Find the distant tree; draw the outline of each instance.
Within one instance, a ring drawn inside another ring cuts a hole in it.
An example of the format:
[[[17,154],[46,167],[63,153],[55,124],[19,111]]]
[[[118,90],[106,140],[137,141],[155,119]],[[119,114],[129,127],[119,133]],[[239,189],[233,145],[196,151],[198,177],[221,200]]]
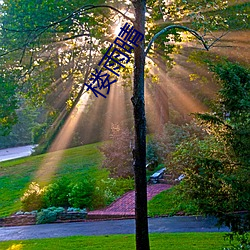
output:
[[[8,135],[11,131],[12,126],[17,122],[17,115],[16,110],[18,107],[18,101],[16,93],[16,86],[11,80],[6,77],[2,76],[0,76],[0,136]]]
[[[117,124],[113,124],[111,128],[111,133],[110,137],[111,141],[106,143],[98,149],[104,154],[104,159],[101,167],[108,169],[110,173],[110,177],[117,178],[124,178],[133,177],[134,173],[133,168],[133,158],[131,149],[132,145],[133,138],[129,130],[121,127]]]

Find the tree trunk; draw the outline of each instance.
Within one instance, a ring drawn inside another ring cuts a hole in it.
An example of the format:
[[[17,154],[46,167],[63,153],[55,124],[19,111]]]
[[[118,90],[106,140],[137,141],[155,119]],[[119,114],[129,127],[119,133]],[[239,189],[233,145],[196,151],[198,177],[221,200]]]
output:
[[[145,64],[144,41],[139,46],[135,48],[134,57],[135,62],[134,65],[134,84],[132,101],[134,110],[135,141],[135,146],[133,150],[134,165],[135,183],[135,200],[136,230],[136,250],[149,250],[148,224],[147,213],[147,192],[146,169],[146,122],[145,113],[144,90],[144,68]],[[133,2],[135,9],[135,21],[134,25],[135,29],[139,31],[144,34],[145,32],[145,20],[146,0],[138,0]]]

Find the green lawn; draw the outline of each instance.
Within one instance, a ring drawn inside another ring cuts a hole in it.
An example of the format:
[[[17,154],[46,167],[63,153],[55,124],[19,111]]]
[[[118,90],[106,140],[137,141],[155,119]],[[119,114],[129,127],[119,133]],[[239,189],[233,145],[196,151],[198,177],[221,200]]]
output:
[[[183,212],[187,215],[195,215],[199,214],[198,209],[198,208],[194,206],[195,205],[190,202],[188,202],[176,192],[175,187],[174,187],[162,192],[151,199],[148,204],[148,215],[152,217],[166,215],[174,215],[179,212]]]
[[[21,206],[20,197],[23,195],[24,191],[32,181],[36,181],[35,174],[41,166],[43,160],[46,156],[46,154],[42,155],[34,156],[0,163],[0,217],[6,216],[16,211],[20,210]],[[63,176],[73,181],[81,180],[86,174],[90,175],[94,175],[98,173],[99,176],[108,174],[104,171],[100,171],[98,168],[102,160],[102,156],[97,147],[101,143],[96,143],[70,149],[64,151],[61,160],[56,167],[56,171],[51,178],[55,179]],[[57,152],[51,153],[51,157],[56,156]]]
[[[20,198],[23,194],[25,190],[32,181],[37,181],[35,175],[41,166],[43,161],[48,155],[52,158],[57,156],[58,152],[29,157],[0,163],[0,218],[11,214],[21,209],[21,205]],[[59,178],[63,176],[74,182],[80,181],[86,175],[90,176],[90,175],[97,179],[107,178],[108,172],[99,168],[102,158],[101,154],[97,147],[101,144],[100,143],[96,143],[65,150],[61,160],[56,167],[56,171],[53,175],[51,180]],[[170,189],[154,197],[149,203],[149,216],[157,216],[169,214],[172,215],[179,211],[189,212],[186,203],[177,202],[176,194],[174,193],[174,189]]]
[[[110,235],[108,236],[78,236],[63,238],[46,239],[36,240],[28,240],[16,241],[0,242],[0,250],[52,250],[64,250],[95,249],[108,250],[113,249],[126,250],[135,249],[135,235]],[[151,250],[214,250],[222,250],[223,247],[228,246],[228,242],[223,240],[224,233],[169,233],[167,234],[150,234],[150,240]]]

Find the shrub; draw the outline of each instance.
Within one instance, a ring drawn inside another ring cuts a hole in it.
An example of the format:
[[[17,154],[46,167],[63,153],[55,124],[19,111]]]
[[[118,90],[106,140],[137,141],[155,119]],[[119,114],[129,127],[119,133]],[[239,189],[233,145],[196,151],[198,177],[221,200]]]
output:
[[[116,180],[113,178],[105,178],[107,179],[102,179],[97,181],[95,187],[93,195],[93,204],[95,209],[103,207],[110,204],[111,203],[116,199],[116,197],[113,193],[112,190],[113,188],[116,184]]]
[[[83,209],[78,208],[71,207],[67,208],[67,210],[68,214],[70,212],[76,212],[83,213],[87,213],[87,211],[84,207]]]
[[[228,239],[230,243],[231,246],[229,247],[223,248],[223,250],[250,250],[250,241],[247,233],[242,234],[236,233],[228,233],[227,235],[226,233],[225,239]],[[235,245],[235,240],[237,241]]]
[[[116,185],[113,186],[113,193],[118,197],[131,190],[134,190],[134,182],[133,178],[118,178],[120,179],[116,179]]]
[[[134,189],[134,180],[131,178],[121,178],[117,179],[111,178],[105,178],[107,179],[102,179],[96,182],[96,186],[95,189],[93,196],[93,204],[95,208],[98,208],[106,206],[110,204],[126,192]]]
[[[155,169],[158,165],[159,161],[159,157],[157,151],[157,146],[158,146],[156,141],[151,139],[147,144],[146,152],[147,166],[147,170],[152,171],[156,170]]]
[[[28,190],[27,190],[21,198],[22,205],[22,209],[25,211],[29,211],[38,210],[42,208],[43,206],[43,199],[44,189],[40,187],[38,183],[34,182],[32,182],[29,186]]]
[[[38,212],[36,220],[36,224],[43,224],[55,222],[57,219],[58,214],[64,212],[64,208],[60,207],[50,207],[46,209],[43,209],[39,212]]]
[[[41,124],[37,124],[32,130],[32,134],[33,138],[32,139],[34,144],[38,144],[40,141],[43,135],[45,134],[48,127],[48,124],[47,123],[43,123]]]
[[[68,200],[70,205],[74,207],[80,208],[91,207],[92,200],[92,196],[94,192],[94,187],[93,182],[86,179],[82,181],[73,185],[71,191],[70,191]]]
[[[68,207],[69,205],[69,200],[68,202],[69,194],[71,189],[69,180],[65,178],[62,178],[49,185],[45,188],[44,199],[43,197],[44,201],[45,207],[49,207],[53,206],[60,207]]]
[[[165,124],[164,130],[160,132],[155,134],[153,138],[148,141],[147,146],[147,161],[148,163],[152,162],[157,164],[153,164],[153,169],[149,170],[154,170],[157,166],[157,165],[165,162],[168,155],[176,150],[176,148],[180,143],[186,139],[191,137],[195,134],[197,137],[202,138],[204,137],[205,133],[202,129],[197,126],[194,122],[190,123],[182,126],[169,123]]]

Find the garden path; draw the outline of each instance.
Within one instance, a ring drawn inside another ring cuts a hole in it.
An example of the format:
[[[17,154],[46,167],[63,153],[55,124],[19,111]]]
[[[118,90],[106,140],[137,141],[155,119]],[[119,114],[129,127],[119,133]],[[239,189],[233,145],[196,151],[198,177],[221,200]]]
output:
[[[109,206],[103,209],[88,212],[88,218],[91,219],[97,219],[118,218],[134,218],[135,216],[135,191],[130,191],[125,194]],[[155,184],[153,185],[149,185],[147,188],[147,197],[148,201],[150,200],[156,195],[165,190],[169,189],[172,185],[164,184]]]

